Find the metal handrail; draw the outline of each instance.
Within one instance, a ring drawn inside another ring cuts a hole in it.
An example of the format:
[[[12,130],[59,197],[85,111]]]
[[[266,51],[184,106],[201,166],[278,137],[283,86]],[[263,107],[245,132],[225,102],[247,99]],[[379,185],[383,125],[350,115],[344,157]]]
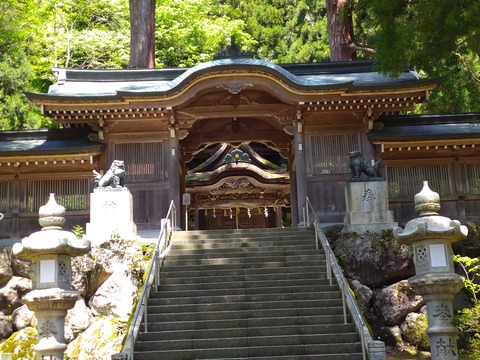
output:
[[[332,286],[333,282],[332,272],[334,274],[337,282],[341,290],[342,296],[343,311],[344,317],[344,322],[347,323],[347,306],[352,315],[358,331],[361,340],[363,360],[367,360],[367,354],[369,350],[368,343],[372,342],[373,340],[366,324],[355,300],[351,293],[350,288],[346,279],[344,276],[326,236],[321,227],[318,218],[308,197],[307,196],[303,213],[304,215],[304,223],[308,228],[310,225],[310,210],[313,215],[314,221],[316,249],[319,250],[319,239],[325,253],[327,270],[327,276]]]
[[[161,220],[161,227],[153,257],[145,279],[145,283],[143,287],[141,295],[138,301],[135,313],[127,335],[123,349],[121,353],[127,355],[127,358],[133,360],[136,340],[143,320],[144,326],[144,331],[148,333],[148,320],[147,303],[152,285],[158,286],[161,266],[161,262],[168,252],[170,248],[170,239],[173,232],[176,228],[176,214],[177,210],[173,201],[171,201],[166,217]]]

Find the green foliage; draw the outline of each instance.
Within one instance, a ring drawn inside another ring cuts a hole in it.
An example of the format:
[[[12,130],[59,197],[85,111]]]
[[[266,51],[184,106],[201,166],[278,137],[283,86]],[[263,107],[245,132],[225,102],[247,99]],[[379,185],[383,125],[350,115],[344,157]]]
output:
[[[199,63],[211,60],[225,45],[227,40],[231,36],[235,36],[238,44],[242,45],[244,51],[249,51],[254,43],[252,38],[245,30],[246,24],[240,19],[234,19],[226,15],[211,13],[213,5],[211,1],[205,0],[161,0],[157,2],[156,13],[156,67],[186,67],[193,66]]]
[[[46,21],[43,29],[45,46],[44,55],[50,60],[50,64],[57,66],[70,68],[124,68],[128,65],[129,57],[129,13],[127,0],[43,0],[40,12]]]
[[[74,225],[72,231],[78,239],[82,239],[85,234],[85,232],[82,226],[80,225]]]
[[[480,275],[480,258],[471,258],[466,256],[454,255],[453,260],[462,268],[465,278],[464,287],[468,292],[472,299],[474,303],[479,301],[478,296],[480,293],[480,284],[476,281],[476,277]]]
[[[235,19],[243,19],[246,24],[246,30],[256,42],[252,50],[255,57],[279,63],[323,61],[328,59],[329,51],[325,2],[314,0],[289,1],[285,0],[258,1],[252,0],[239,1],[235,0],[221,1],[217,10]]]
[[[395,75],[407,69],[417,70],[429,78],[442,78],[443,83],[432,95],[428,104],[420,109],[424,111],[455,112],[480,111],[480,52],[480,5],[479,1],[461,0],[456,1],[448,0],[431,1],[427,0],[413,1],[393,0],[389,1],[377,0],[360,0],[358,9],[364,15],[360,17],[365,28],[373,30],[369,38],[375,48],[378,67],[383,72]]]
[[[465,278],[464,287],[472,298],[473,306],[462,309],[455,317],[454,324],[458,329],[461,336],[460,338],[460,342],[463,348],[465,348],[468,353],[473,354],[467,358],[470,359],[477,359],[480,354],[480,303],[478,296],[480,293],[480,285],[475,280],[480,274],[480,258],[470,258],[465,256],[455,255],[454,257],[454,261],[459,264],[463,271]]]
[[[48,122],[40,114],[38,109],[28,102],[23,92],[32,88],[31,83],[35,79],[30,58],[35,52],[35,46],[37,35],[34,30],[37,23],[34,13],[35,3],[31,0],[0,2],[0,130],[25,129],[32,129],[42,127]]]

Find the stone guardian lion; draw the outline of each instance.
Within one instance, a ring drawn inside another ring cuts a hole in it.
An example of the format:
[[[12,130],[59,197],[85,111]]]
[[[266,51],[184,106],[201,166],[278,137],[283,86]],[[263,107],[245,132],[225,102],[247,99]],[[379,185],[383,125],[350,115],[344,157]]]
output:
[[[94,182],[94,188],[99,188],[101,189],[109,187],[115,188],[118,187],[125,187],[125,166],[123,160],[114,160],[111,165],[110,169],[102,176],[97,171],[93,170]]]
[[[382,177],[381,172],[381,166],[382,160],[380,159],[376,161],[373,165],[366,161],[360,151],[356,150],[348,153],[349,161],[349,166],[351,170],[351,179],[359,179],[363,173],[370,178],[378,178]]]

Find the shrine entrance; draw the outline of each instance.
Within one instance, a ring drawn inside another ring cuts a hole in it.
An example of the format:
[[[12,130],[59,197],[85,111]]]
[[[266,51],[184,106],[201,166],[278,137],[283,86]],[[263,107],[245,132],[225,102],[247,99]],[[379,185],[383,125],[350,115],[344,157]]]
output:
[[[273,119],[253,117],[234,117],[205,119],[195,123],[190,130],[188,136],[179,143],[184,155],[183,167],[184,181],[183,204],[189,229],[234,229],[291,226],[291,202],[290,169],[292,136],[283,131]]]

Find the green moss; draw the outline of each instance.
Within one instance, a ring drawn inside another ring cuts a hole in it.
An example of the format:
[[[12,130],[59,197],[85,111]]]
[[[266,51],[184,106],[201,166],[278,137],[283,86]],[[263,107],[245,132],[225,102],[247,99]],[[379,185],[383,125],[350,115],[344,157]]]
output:
[[[35,328],[31,327],[28,327],[15,333],[2,343],[0,345],[0,353],[9,353],[13,354],[12,360],[36,360],[36,355],[34,351],[34,346],[37,342],[37,332]]]
[[[417,349],[428,350],[430,349],[430,343],[429,338],[426,332],[428,325],[428,320],[427,316],[423,314],[419,314],[413,323],[412,322],[406,331],[405,330],[404,336],[406,341]]]

